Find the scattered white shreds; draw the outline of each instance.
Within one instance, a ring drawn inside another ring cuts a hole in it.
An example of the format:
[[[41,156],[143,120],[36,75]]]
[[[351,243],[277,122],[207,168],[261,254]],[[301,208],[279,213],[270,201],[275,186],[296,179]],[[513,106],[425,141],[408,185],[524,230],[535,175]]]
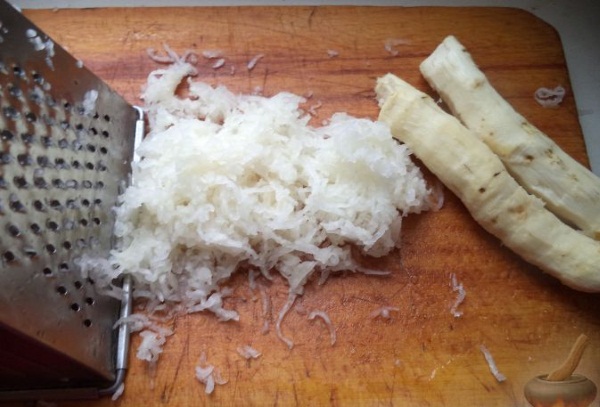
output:
[[[242,346],[237,348],[237,352],[244,358],[248,360],[251,359],[256,359],[262,355],[261,352],[258,351],[252,347],[248,345],[244,345]]]
[[[111,397],[111,401],[115,401],[121,397],[124,392],[125,388],[125,384],[122,382],[117,388]]]
[[[466,291],[464,288],[462,283],[458,283],[456,276],[453,272],[451,275],[451,286],[453,291],[457,293],[457,297],[450,310],[450,311],[455,318],[460,318],[463,314],[463,312],[458,310],[459,305],[463,302],[466,296]]]
[[[265,55],[261,53],[254,56],[247,64],[247,70],[250,71],[254,69],[259,60],[263,58]]]
[[[215,385],[222,385],[227,383],[227,381],[222,379],[219,373],[213,365],[207,363],[205,354],[203,353],[200,359],[198,364],[195,368],[195,373],[196,379],[205,385],[205,394],[212,394],[215,388]]]
[[[330,335],[330,342],[332,346],[336,343],[336,331],[327,313],[323,311],[318,310],[314,310],[309,314],[308,318],[309,320],[313,320],[317,317],[321,318],[325,323],[329,331]]]
[[[480,345],[480,350],[483,354],[487,363],[488,363],[489,369],[492,374],[496,379],[498,382],[502,382],[506,380],[506,377],[500,372],[499,371],[497,366],[491,353],[485,345]]]
[[[82,60],[78,59],[77,58],[76,63],[77,68],[83,68],[84,66],[84,64]]]
[[[383,306],[371,312],[370,317],[372,319],[379,317],[386,319],[390,319],[391,317],[390,312],[393,311],[399,311],[401,310],[397,307],[389,306]]]
[[[261,285],[259,289],[262,301],[262,315],[264,320],[263,325],[261,332],[263,335],[269,332],[270,325],[270,321],[272,316],[272,307],[270,298],[267,292],[265,287]]]
[[[310,106],[309,105],[308,112],[311,116],[317,116],[318,114],[317,110],[322,107],[322,103],[323,102],[319,101],[317,103]]]
[[[535,100],[543,107],[557,107],[563,100],[566,93],[565,88],[559,85],[553,89],[551,89],[544,87],[539,88],[535,91],[534,96]]]
[[[335,50],[331,49],[327,50],[327,52],[328,58],[333,58],[338,56],[339,54],[339,52]]]
[[[185,64],[183,63],[196,64],[197,62],[197,56],[195,52],[191,50],[187,50],[180,56],[167,44],[163,42],[163,48],[165,52],[165,55],[159,55],[157,51],[153,48],[147,48],[146,51],[148,56],[154,61],[158,63],[165,64]]]
[[[142,339],[141,343],[138,348],[136,355],[139,359],[144,360],[148,362],[153,362],[157,361],[159,356],[162,352],[164,348],[162,348],[166,341],[166,336],[162,335],[159,333],[149,330],[142,330],[139,334]]]
[[[83,103],[82,103],[84,115],[91,115],[95,112],[97,99],[99,94],[97,90],[93,89],[91,89],[86,92],[84,96]]]
[[[218,69],[224,66],[226,61],[225,58],[220,58],[213,63],[212,68],[214,69]]]
[[[202,51],[202,56],[207,59],[216,59],[222,57],[224,51],[215,49],[216,50],[206,50]]]
[[[282,341],[287,345],[289,349],[292,349],[295,343],[290,339],[284,336],[282,332],[281,325],[285,316],[289,311],[293,305],[297,297],[298,296],[294,294],[290,294],[286,302],[280,311],[276,323],[276,331],[278,338]]]
[[[399,52],[395,47],[402,45],[406,45],[410,43],[407,40],[403,39],[390,38],[385,41],[384,46],[385,50],[392,56],[396,56],[400,53]]]

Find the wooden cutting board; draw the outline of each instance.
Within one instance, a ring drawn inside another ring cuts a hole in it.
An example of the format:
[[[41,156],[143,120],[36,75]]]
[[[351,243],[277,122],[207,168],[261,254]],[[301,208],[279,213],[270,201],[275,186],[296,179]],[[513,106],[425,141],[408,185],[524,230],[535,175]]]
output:
[[[323,287],[311,283],[283,323],[283,332],[296,343],[291,351],[276,337],[274,330],[262,335],[263,318],[260,292],[250,290],[246,276],[240,274],[231,284],[235,292],[226,305],[239,311],[240,322],[220,323],[211,315],[201,314],[178,318],[173,324],[176,334],[170,338],[154,370],[134,358],[139,337],[133,337],[131,364],[124,393],[116,406],[194,405],[230,406],[295,405],[371,406],[375,405],[526,406],[522,388],[529,379],[559,366],[580,333],[586,333],[591,340],[578,370],[600,386],[600,296],[572,291],[521,260],[479,227],[456,198],[446,190],[446,202],[442,210],[405,219],[402,249],[369,264],[392,272],[389,277],[348,275],[331,278]],[[138,95],[148,73],[159,66],[148,58],[146,49],[167,43],[177,52],[221,49],[226,60],[223,67],[213,70],[211,61],[199,58],[199,78],[211,84],[223,84],[238,92],[249,93],[259,88],[267,96],[283,90],[310,96],[305,106],[316,108],[316,125],[338,111],[375,120],[378,112],[373,90],[375,78],[392,71],[423,90],[430,91],[418,71],[418,65],[447,34],[454,34],[464,43],[498,90],[524,115],[582,163],[588,164],[559,35],[552,27],[525,11],[503,8],[303,7],[217,7],[199,8],[46,10],[26,11],[26,15],[132,103],[139,104]],[[209,396],[194,376],[194,368],[203,352],[227,382]],[[533,100],[533,93],[539,86],[553,87],[561,84],[568,92],[559,108],[544,109]],[[273,302],[272,324],[288,293],[282,281],[263,282]],[[307,312],[318,309],[328,313],[337,331],[337,342],[331,347],[325,325],[307,319]],[[462,316],[456,317],[450,312],[457,295],[451,287],[451,275],[466,289],[466,300],[459,306]],[[500,383],[492,376],[479,346],[486,345],[507,381]],[[260,359],[245,361],[235,350],[247,344],[262,352]],[[369,315],[380,306],[398,307],[388,320]],[[109,398],[87,403],[68,402],[61,405],[113,406]],[[259,53],[265,54],[252,71],[245,68],[249,60]],[[387,40],[397,43],[390,51],[384,48]]]

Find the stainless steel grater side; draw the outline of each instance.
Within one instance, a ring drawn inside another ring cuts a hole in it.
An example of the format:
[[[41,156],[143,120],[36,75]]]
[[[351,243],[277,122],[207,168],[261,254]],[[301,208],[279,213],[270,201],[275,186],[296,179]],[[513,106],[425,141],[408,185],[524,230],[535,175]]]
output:
[[[116,331],[113,327],[120,315],[128,315],[131,308],[130,281],[123,282],[125,297],[122,301],[96,293],[93,279],[82,277],[77,260],[83,256],[106,258],[113,245],[114,208],[119,194],[128,182],[135,141],[143,130],[141,110],[132,106],[5,1],[0,0],[0,376],[0,399],[71,398],[94,397],[114,391],[123,379],[127,361],[128,335],[126,324]]]

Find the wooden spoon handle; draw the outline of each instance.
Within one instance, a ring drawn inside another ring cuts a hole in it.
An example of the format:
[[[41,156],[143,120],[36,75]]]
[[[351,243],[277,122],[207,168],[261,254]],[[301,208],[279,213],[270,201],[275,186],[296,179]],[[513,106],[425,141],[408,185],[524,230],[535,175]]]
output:
[[[585,334],[581,334],[577,339],[570,352],[567,358],[560,367],[550,373],[546,378],[546,380],[551,381],[561,381],[566,379],[571,376],[581,359],[584,350],[588,342],[588,338]]]

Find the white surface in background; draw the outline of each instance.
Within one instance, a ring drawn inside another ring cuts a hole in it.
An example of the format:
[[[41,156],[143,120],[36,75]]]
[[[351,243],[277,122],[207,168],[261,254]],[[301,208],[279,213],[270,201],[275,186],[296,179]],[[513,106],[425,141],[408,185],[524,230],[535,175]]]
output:
[[[443,1],[439,0],[390,0],[368,1],[348,0],[344,1],[334,0],[317,1],[301,0],[290,1],[282,0],[146,0],[46,0],[9,0],[15,5],[22,8],[71,8],[104,7],[201,6],[235,6],[268,5],[288,6],[295,5],[345,5],[400,6],[492,6],[521,8],[531,12],[556,28],[560,35],[563,45],[581,124],[592,169],[596,174],[600,175],[600,1],[594,0],[460,0]]]

